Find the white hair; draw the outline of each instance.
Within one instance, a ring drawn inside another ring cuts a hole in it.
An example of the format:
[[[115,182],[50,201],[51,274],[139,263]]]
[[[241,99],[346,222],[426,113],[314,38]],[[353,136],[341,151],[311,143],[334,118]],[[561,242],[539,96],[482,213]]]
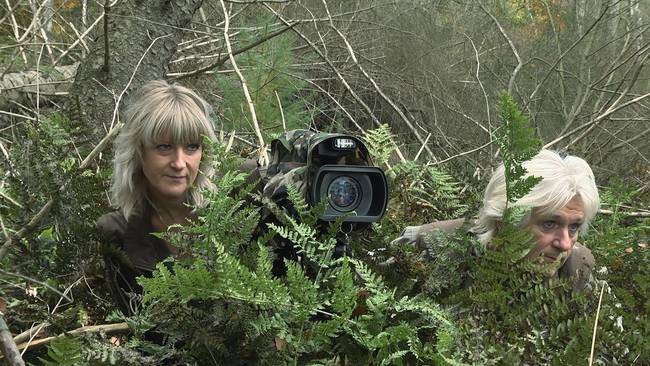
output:
[[[216,139],[210,117],[211,108],[203,99],[190,89],[176,84],[171,85],[162,80],[154,80],[145,84],[138,92],[126,112],[125,123],[114,144],[114,165],[111,189],[112,203],[120,209],[127,220],[133,215],[142,213],[146,201],[151,201],[147,196],[147,184],[142,170],[143,154],[143,146],[150,145],[162,138],[170,138],[173,144],[186,144],[201,141],[204,137],[212,141]],[[197,177],[187,194],[186,203],[201,207],[207,203],[201,192],[205,189],[213,189],[213,184],[210,179],[214,173],[209,154],[203,154]]]
[[[590,222],[598,211],[600,204],[600,200],[593,173],[587,162],[578,157],[572,156],[561,157],[558,153],[548,150],[543,150],[530,160],[522,163],[527,171],[526,176],[537,176],[543,178],[528,194],[513,203],[509,203],[508,207],[527,207],[539,209],[541,214],[550,214],[559,210],[565,206],[575,197],[579,197],[583,205],[585,215],[581,230],[585,232]],[[483,206],[479,213],[479,219],[472,231],[477,232],[480,241],[485,244],[489,243],[495,233],[497,222],[501,221],[506,205],[506,187],[504,171],[504,166],[502,163],[493,174],[485,190],[483,201]]]

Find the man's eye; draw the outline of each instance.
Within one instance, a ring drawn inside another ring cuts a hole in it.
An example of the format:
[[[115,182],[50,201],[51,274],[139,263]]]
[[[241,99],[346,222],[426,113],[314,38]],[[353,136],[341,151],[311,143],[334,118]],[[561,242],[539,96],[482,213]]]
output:
[[[556,224],[554,221],[544,221],[542,224],[542,228],[545,229],[551,229],[555,228]]]
[[[172,147],[171,144],[158,144],[155,146],[156,150],[166,152],[166,151],[170,151]]]
[[[198,151],[201,147],[201,145],[197,143],[194,143],[186,145],[186,150],[191,152]]]

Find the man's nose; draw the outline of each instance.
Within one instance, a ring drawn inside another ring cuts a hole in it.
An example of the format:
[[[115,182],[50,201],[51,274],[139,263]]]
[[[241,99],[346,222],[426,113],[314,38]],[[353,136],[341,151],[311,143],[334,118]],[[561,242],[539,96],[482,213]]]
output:
[[[174,150],[173,159],[171,163],[172,168],[180,170],[181,169],[185,168],[186,164],[186,155],[183,146],[177,146]]]
[[[568,227],[563,227],[557,231],[555,239],[553,241],[553,245],[558,249],[562,251],[566,251],[570,250],[572,246],[572,242]]]

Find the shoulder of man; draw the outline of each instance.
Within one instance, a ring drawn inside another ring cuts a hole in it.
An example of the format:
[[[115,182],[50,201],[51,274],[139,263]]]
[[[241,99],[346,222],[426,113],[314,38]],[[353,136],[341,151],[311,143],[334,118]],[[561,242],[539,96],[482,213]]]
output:
[[[592,271],[595,265],[595,260],[591,250],[579,243],[576,243],[567,260],[559,271],[559,276],[563,278],[573,278],[572,284],[573,290],[582,290],[586,285],[590,279]]]
[[[121,212],[117,211],[115,211],[102,215],[96,222],[96,229],[103,244],[118,243],[122,242],[128,226],[127,222]]]

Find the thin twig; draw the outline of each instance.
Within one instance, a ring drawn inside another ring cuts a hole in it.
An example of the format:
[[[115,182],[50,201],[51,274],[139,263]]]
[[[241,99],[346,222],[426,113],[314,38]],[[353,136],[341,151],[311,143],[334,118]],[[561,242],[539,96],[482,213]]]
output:
[[[597,329],[598,322],[600,309],[605,287],[604,283],[603,285],[600,294],[599,299],[593,331],[591,349],[589,359],[589,366],[592,366],[595,347],[595,344]]]
[[[29,339],[33,339],[35,337],[42,331],[51,325],[47,322],[43,322],[33,326],[27,330],[13,337],[14,343],[19,344],[24,342]]]
[[[16,277],[38,284],[47,288],[57,294],[63,297],[70,302],[72,302],[72,300],[64,294],[62,293],[57,289],[46,283],[36,279],[17,273],[10,272],[0,269],[0,273],[4,274],[4,275]]]
[[[427,143],[432,135],[430,132],[422,145],[418,151],[416,155],[413,159],[413,161],[417,161]]]
[[[404,123],[408,126],[432,159],[437,160],[432,151],[412,123],[403,112],[383,91],[372,77],[367,72],[358,61],[353,48],[343,33],[331,23],[330,27],[341,37],[345,44],[349,54],[352,60],[361,72],[364,77],[370,82],[375,90],[386,103],[397,113]]]
[[[109,54],[109,36],[108,27],[110,8],[109,0],[105,0],[103,7],[104,11],[104,20],[103,24],[104,32],[104,59],[103,72],[108,74],[110,70],[109,59],[110,59]]]
[[[355,91],[349,84],[345,78],[331,60],[308,38],[301,32],[297,28],[293,28],[294,33],[295,33],[308,44],[329,67],[334,72],[341,83],[354,99],[366,112],[373,122],[378,128],[382,125],[371,109]],[[286,25],[291,24],[286,20],[268,4],[263,5],[278,18],[282,22]],[[398,145],[391,139],[397,155],[402,162],[406,161]],[[360,131],[363,131],[354,119],[346,111],[346,115],[349,116],[351,121],[358,127]]]
[[[618,106],[610,106],[606,112],[600,115],[589,122],[575,128],[571,131],[561,136],[546,144],[543,148],[547,149],[559,142],[570,136],[576,132],[595,124],[612,114],[628,106],[638,102],[648,97],[650,97],[650,93],[646,93]]]
[[[450,157],[443,160],[428,164],[429,165],[436,166],[434,165],[439,165],[446,162],[475,152],[483,149],[489,146],[494,142],[490,141],[474,149],[466,151]]]
[[[489,12],[480,1],[478,3],[481,8],[493,21],[495,23],[501,34],[506,40],[508,42],[509,46],[517,61],[515,68],[511,74],[508,84],[508,93],[513,96],[513,91],[515,82],[517,75],[523,66],[522,60],[512,40],[507,34],[499,22],[496,17]]]
[[[616,213],[617,215],[621,215],[627,217],[634,217],[643,218],[650,217],[650,212],[641,212],[643,211],[635,212],[621,212],[617,211]],[[599,209],[598,213],[601,214],[610,215],[614,214],[614,211],[606,209]]]
[[[119,106],[124,95],[130,86],[139,68],[145,57],[157,41],[164,38],[170,37],[173,34],[168,34],[154,38],[139,60],[135,67],[133,72],[129,80],[117,99],[112,118],[110,125],[112,129],[117,118]]]
[[[74,42],[63,52],[61,54],[54,62],[53,65],[58,65],[60,61],[82,41],[94,28],[104,17],[104,13],[102,13],[102,14],[98,16],[96,20],[81,34],[78,39]]]
[[[288,132],[287,131],[287,128],[285,118],[281,101],[278,94],[277,90],[276,89],[275,94],[278,104],[278,106],[280,111],[282,124],[284,133]]]

